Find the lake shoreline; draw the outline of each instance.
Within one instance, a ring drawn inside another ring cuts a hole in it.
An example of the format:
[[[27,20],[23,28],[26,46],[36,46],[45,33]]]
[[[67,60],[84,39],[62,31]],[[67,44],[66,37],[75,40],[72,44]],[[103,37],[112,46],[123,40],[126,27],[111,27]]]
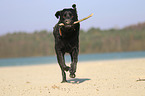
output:
[[[105,53],[89,54],[80,54],[78,60],[80,62],[95,61],[110,60],[117,60],[126,59],[141,58],[145,58],[145,51],[137,51],[135,52],[119,52],[109,53]],[[4,59],[0,59],[0,67],[11,66],[23,66],[32,65],[47,64],[57,63],[57,61],[56,56],[47,56],[43,57],[33,57],[17,58],[12,58]],[[67,63],[71,61],[70,58],[69,54],[68,56],[67,54],[65,57],[65,60]]]

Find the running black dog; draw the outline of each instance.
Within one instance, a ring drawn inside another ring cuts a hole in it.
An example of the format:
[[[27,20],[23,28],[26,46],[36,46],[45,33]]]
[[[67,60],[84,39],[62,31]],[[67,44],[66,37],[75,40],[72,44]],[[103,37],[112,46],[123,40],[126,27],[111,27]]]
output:
[[[77,63],[78,61],[79,45],[79,33],[80,25],[79,23],[75,24],[72,24],[76,21],[78,21],[78,18],[76,9],[76,5],[74,4],[71,6],[74,8],[64,9],[60,11],[57,11],[55,15],[58,20],[59,17],[59,21],[55,26],[53,32],[53,33],[55,40],[55,49],[57,57],[57,60],[60,66],[62,73],[62,83],[65,82],[67,82],[66,78],[66,74],[65,71],[69,71],[70,72],[70,76],[71,78],[75,78],[76,75],[75,75]],[[71,57],[71,66],[66,66],[64,57],[65,53],[69,53]],[[61,23],[64,25],[62,26],[58,25]]]

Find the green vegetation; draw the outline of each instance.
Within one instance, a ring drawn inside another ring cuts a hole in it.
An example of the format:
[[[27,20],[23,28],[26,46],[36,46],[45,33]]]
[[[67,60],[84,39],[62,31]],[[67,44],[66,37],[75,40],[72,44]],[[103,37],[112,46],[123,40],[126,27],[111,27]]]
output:
[[[97,28],[92,28],[90,29],[86,32],[82,30],[80,32],[80,54],[89,53],[94,53],[113,52],[133,51],[144,51],[145,49],[145,23],[141,23],[143,24],[133,25],[119,30],[113,29],[105,30],[101,30]],[[41,30],[43,31],[31,33],[21,32],[11,34],[3,35],[5,36],[0,36],[0,58],[17,57],[39,56],[55,55],[54,44],[54,38],[52,32],[49,32],[45,30]]]

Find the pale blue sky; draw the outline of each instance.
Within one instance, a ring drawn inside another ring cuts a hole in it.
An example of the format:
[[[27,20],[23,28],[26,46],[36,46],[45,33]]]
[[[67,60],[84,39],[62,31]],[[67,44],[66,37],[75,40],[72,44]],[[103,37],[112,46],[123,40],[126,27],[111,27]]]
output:
[[[81,19],[87,16],[92,13],[94,13],[94,16],[87,20],[82,22],[81,25],[81,29],[85,29],[86,30],[90,28],[91,27],[98,27],[102,29],[106,29],[111,28],[115,26],[117,26],[121,28],[127,26],[131,24],[136,24],[140,22],[145,22],[145,0],[0,0],[0,35],[5,34],[9,32],[11,33],[15,31],[23,31],[32,32],[36,30],[41,30],[46,29],[50,31],[54,30],[53,29],[53,26],[57,23],[58,19],[56,19],[54,15],[56,11],[62,10],[64,8],[70,8],[74,2],[77,6],[78,13],[79,17],[79,19]]]

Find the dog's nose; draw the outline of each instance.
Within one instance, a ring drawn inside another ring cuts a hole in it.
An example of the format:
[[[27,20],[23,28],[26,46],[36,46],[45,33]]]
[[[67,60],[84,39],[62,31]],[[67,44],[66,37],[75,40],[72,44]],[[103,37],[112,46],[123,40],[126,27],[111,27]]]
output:
[[[69,21],[66,21],[66,24],[69,24]]]
[[[70,24],[71,22],[71,20],[67,19],[65,21],[66,24]]]

